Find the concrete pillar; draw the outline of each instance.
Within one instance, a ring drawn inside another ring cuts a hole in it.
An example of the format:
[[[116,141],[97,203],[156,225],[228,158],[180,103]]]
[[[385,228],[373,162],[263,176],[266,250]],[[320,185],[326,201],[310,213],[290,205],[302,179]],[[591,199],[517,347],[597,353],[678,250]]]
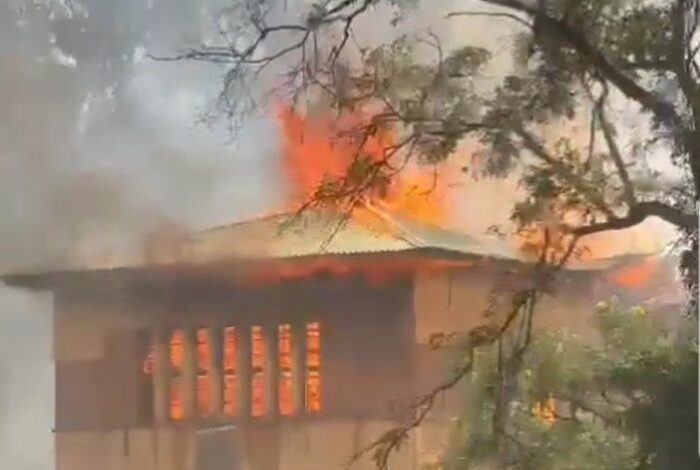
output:
[[[279,413],[279,378],[278,329],[277,325],[272,326],[265,326],[263,329],[263,342],[265,349],[264,361],[265,361],[263,374],[265,381],[265,402],[266,418],[275,419]]]
[[[197,417],[196,390],[197,366],[197,353],[196,330],[192,326],[188,326],[183,329],[183,364],[181,373],[181,377],[184,419],[191,419]]]
[[[245,420],[249,418],[251,413],[251,330],[250,326],[236,326],[236,378],[237,392],[236,409],[237,418]]]
[[[292,370],[293,390],[293,414],[296,416],[304,414],[305,404],[306,361],[306,327],[304,323],[296,323],[291,325]]]
[[[169,407],[169,398],[168,381],[170,373],[170,367],[168,355],[168,343],[169,339],[167,331],[161,327],[156,327],[152,330],[152,334],[154,353],[153,376],[153,411],[154,421],[156,425],[162,425],[168,421]]]

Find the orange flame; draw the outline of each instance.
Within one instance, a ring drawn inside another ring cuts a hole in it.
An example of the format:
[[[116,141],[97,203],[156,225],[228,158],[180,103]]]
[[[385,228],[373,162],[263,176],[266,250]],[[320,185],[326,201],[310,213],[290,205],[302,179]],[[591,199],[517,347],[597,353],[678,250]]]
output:
[[[403,254],[392,258],[389,262],[385,257],[379,258],[370,254],[365,256],[358,255],[353,259],[349,259],[341,255],[337,256],[328,255],[312,259],[298,260],[272,260],[264,262],[259,262],[246,268],[240,279],[236,279],[238,285],[242,287],[250,287],[254,288],[262,284],[273,284],[282,282],[292,279],[297,279],[326,274],[336,277],[351,277],[359,274],[370,285],[377,287],[382,287],[394,281],[409,277],[416,271],[426,272],[436,270],[461,269],[474,266],[475,261],[439,259],[424,256]]]
[[[397,146],[397,138],[395,130],[387,126],[378,126],[367,133],[371,123],[371,116],[360,112],[346,112],[335,118],[325,115],[302,115],[288,107],[284,107],[279,114],[284,138],[283,156],[287,175],[292,188],[292,206],[311,200],[325,181],[339,182],[350,173],[360,157],[382,168],[386,173],[377,172],[363,184],[361,190],[366,198],[378,203],[391,212],[403,215],[419,221],[436,225],[444,225],[448,220],[445,186],[438,169],[407,166],[399,169],[401,162],[392,161],[391,156]],[[353,211],[354,216],[368,223],[377,223],[360,208]]]
[[[659,273],[662,268],[660,259],[647,258],[643,262],[624,267],[611,275],[614,282],[623,287],[632,288],[641,288],[650,286]]]

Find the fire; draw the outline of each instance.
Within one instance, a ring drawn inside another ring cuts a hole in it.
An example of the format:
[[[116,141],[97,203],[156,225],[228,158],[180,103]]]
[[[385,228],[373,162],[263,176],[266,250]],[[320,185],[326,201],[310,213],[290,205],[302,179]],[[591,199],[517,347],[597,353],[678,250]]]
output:
[[[393,258],[389,263],[385,258],[378,259],[371,255],[357,256],[353,261],[342,256],[325,256],[314,259],[298,260],[273,260],[257,263],[253,266],[247,267],[238,282],[243,287],[277,283],[292,279],[300,279],[318,275],[327,274],[336,277],[349,277],[360,274],[371,286],[381,287],[401,278],[409,278],[415,271],[426,271],[464,268],[473,266],[475,261],[438,259],[413,255],[404,254]]]
[[[612,280],[617,284],[623,287],[632,288],[641,288],[649,286],[659,274],[662,267],[659,259],[648,258],[642,262],[626,266],[617,271],[612,274]]]
[[[286,106],[279,114],[284,138],[283,154],[286,171],[291,187],[292,198],[291,205],[297,206],[317,197],[324,184],[347,181],[358,171],[360,159],[364,162],[367,173],[354,180],[354,194],[362,193],[364,203],[370,202],[381,206],[391,213],[404,215],[418,221],[435,225],[444,225],[449,219],[445,186],[438,167],[435,171],[416,166],[401,168],[403,156],[391,154],[397,146],[397,136],[395,130],[387,126],[372,127],[370,114],[345,112],[336,118],[326,115],[303,115]],[[388,229],[364,210],[358,201],[354,200],[350,203],[353,216],[377,228]],[[343,193],[339,190],[337,204],[347,204]],[[371,170],[366,168],[374,164]]]
[[[571,258],[572,262],[597,260],[628,255],[655,254],[662,251],[663,242],[652,226],[642,224],[635,227],[617,231],[604,231],[588,235],[577,242]],[[540,258],[545,242],[545,229],[548,236],[549,250],[558,259],[569,249],[572,238],[568,227],[586,226],[587,222],[579,215],[575,209],[558,207],[557,203],[552,203],[542,209],[539,223],[532,227],[528,227],[519,231],[516,238],[519,242],[519,248],[524,255],[532,259]],[[619,275],[619,285],[639,286],[648,282],[657,270],[654,266],[634,266]]]

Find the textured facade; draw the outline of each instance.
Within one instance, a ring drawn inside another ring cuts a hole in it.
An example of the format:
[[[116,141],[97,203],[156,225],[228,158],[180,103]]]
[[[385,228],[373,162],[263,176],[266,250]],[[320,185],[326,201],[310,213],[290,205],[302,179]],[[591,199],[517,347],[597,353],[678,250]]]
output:
[[[351,457],[404,418],[407,403],[441,383],[447,376],[453,356],[429,347],[432,334],[462,332],[490,321],[497,321],[509,304],[509,296],[492,292],[508,278],[517,284],[523,264],[508,249],[437,229],[391,225],[344,225],[337,231],[323,219],[313,218],[280,233],[272,218],[209,230],[153,256],[152,263],[107,269],[6,277],[9,283],[54,291],[56,406],[55,441],[57,470],[127,469],[132,470],[325,470],[346,467]],[[564,272],[553,295],[543,299],[537,318],[538,326],[593,331],[594,304],[598,298],[597,269]],[[452,416],[460,411],[466,384],[442,396],[424,424],[394,458],[395,468],[416,469],[439,458],[448,438]],[[371,460],[358,460],[355,468],[373,468]],[[261,266],[269,275],[258,276]],[[329,233],[336,237],[323,244]]]

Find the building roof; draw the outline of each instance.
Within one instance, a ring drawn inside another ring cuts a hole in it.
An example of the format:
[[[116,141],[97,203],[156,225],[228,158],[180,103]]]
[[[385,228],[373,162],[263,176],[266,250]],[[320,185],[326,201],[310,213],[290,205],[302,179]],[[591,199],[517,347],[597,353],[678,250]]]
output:
[[[424,249],[439,249],[463,255],[511,260],[519,260],[519,253],[497,240],[484,241],[468,235],[405,219],[375,209],[362,211],[360,215],[351,217],[334,212],[321,210],[308,210],[298,214],[285,213],[209,229],[196,234],[177,257],[198,263],[224,259],[281,259],[323,255],[344,255],[410,251]]]
[[[299,260],[329,255],[338,256],[414,253],[423,253],[431,257],[446,258],[496,260],[519,263],[534,261],[505,240],[496,237],[480,238],[401,217],[371,206],[349,216],[331,210],[309,209],[299,213],[281,213],[212,228],[190,235],[166,233],[151,240],[138,257],[126,258],[105,263],[69,267],[59,270],[46,270],[2,276],[5,281],[11,283],[20,279],[27,280],[33,277],[71,273],[85,273],[93,271],[128,270],[163,267],[220,265],[240,261],[273,260]],[[575,271],[604,271],[630,262],[629,256],[587,261],[572,261],[566,269]],[[649,254],[633,256],[638,259]]]

